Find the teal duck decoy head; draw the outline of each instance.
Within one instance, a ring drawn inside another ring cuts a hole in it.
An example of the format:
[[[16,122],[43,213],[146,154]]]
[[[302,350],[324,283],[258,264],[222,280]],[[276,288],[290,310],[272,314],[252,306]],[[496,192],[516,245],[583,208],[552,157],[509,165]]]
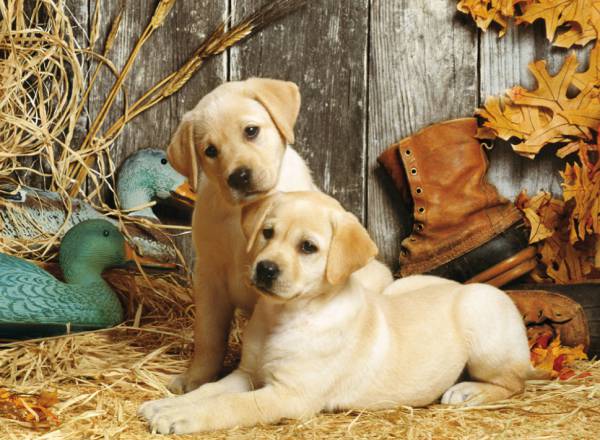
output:
[[[195,197],[186,178],[173,169],[167,159],[166,154],[163,150],[149,148],[138,151],[127,158],[119,169],[117,181],[117,192],[122,210],[131,210],[144,205],[154,200],[163,201],[169,201],[173,200],[185,207],[193,207]],[[130,215],[143,216],[159,220],[150,207],[146,207],[132,212]]]
[[[58,193],[21,186],[8,182],[0,184],[0,237],[13,238],[25,240],[42,237],[61,236],[76,224],[89,219],[106,219],[117,225],[117,222],[107,217],[79,198],[63,200]],[[122,210],[131,210],[155,200],[161,201],[172,200],[178,209],[187,209],[193,204],[194,195],[184,177],[178,174],[169,164],[164,151],[156,149],[142,149],[127,158],[117,173],[117,193]],[[128,230],[138,254],[149,263],[150,259],[155,261],[150,266],[167,266],[174,267],[177,258],[175,250],[166,235],[155,229],[148,230],[132,225]],[[151,208],[147,207],[131,214],[147,217],[154,221],[159,222]],[[65,202],[69,205],[69,209],[65,209]]]
[[[59,262],[65,281],[61,282],[42,269],[26,260],[0,253],[0,339],[16,339],[49,336],[110,327],[120,323],[124,320],[123,308],[117,296],[110,286],[101,276],[103,270],[124,265],[131,257],[131,250],[121,232],[111,223],[103,219],[95,219],[81,222],[68,231],[61,242],[59,253]]]

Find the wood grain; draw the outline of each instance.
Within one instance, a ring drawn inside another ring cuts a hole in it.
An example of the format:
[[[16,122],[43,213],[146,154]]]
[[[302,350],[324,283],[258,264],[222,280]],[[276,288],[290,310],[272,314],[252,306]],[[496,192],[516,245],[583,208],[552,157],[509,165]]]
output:
[[[535,59],[548,59],[551,72],[559,68],[567,51],[551,49],[544,36],[543,24],[510,29],[504,39],[498,39],[495,29],[481,35],[470,18],[456,12],[456,0],[311,0],[307,6],[207,64],[180,93],[130,123],[114,146],[114,159],[117,163],[136,150],[149,146],[165,148],[183,113],[193,107],[200,97],[225,80],[261,76],[292,80],[300,86],[303,102],[296,130],[296,147],[307,161],[318,184],[363,220],[379,246],[382,259],[395,267],[401,238],[408,234],[411,225],[410,214],[402,207],[395,191],[376,162],[377,156],[390,144],[429,124],[457,117],[469,116],[487,96],[499,94],[512,85],[534,86],[533,79],[527,70],[527,64]],[[235,22],[269,0],[178,0],[167,20],[143,49],[126,85],[130,101],[161,77],[179,66],[220,19],[230,14]],[[489,177],[507,197],[514,197],[523,187],[533,194],[541,189],[560,192],[558,170],[563,164],[548,150],[533,161],[516,156],[507,145],[497,145],[490,153]],[[135,41],[150,17],[158,1],[136,2],[123,1],[126,14],[111,57],[117,66],[123,65]],[[108,74],[103,74],[90,98],[89,117],[93,117],[100,107],[114,79]],[[95,2],[67,1],[80,22],[89,26]],[[100,36],[104,35],[122,0],[103,0]],[[185,241],[182,246],[191,254]]]
[[[319,186],[363,220],[366,208],[364,195],[365,185],[366,91],[366,61],[368,22],[368,0],[326,0],[309,2],[308,6],[284,19],[278,24],[265,30],[259,35],[231,50],[231,79],[236,80],[256,76],[269,77],[294,81],[299,85],[303,102],[296,128],[296,147],[308,163]],[[264,2],[255,0],[244,1],[232,1],[232,14],[237,20]]]
[[[227,1],[199,0],[178,0],[164,23],[144,45],[126,82],[125,87],[130,103],[156,82],[182,65],[204,39],[206,35],[226,14]],[[226,56],[222,55],[209,61],[186,85],[182,90],[130,122],[117,140],[112,150],[114,163],[119,164],[128,156],[139,149],[149,147],[165,149],[182,116],[187,110],[191,110],[202,96],[225,80],[227,75]],[[157,1],[140,2],[129,1],[125,3],[125,15],[113,49],[109,56],[118,68],[122,68],[139,36],[151,18]],[[100,108],[115,78],[107,73],[100,77],[90,97],[89,109],[92,119]],[[103,20],[100,35],[105,36],[119,7],[122,0],[103,0],[101,4]],[[180,246],[190,261],[192,255],[191,240],[187,237],[179,240]],[[116,108],[122,108],[122,94],[118,99]],[[110,119],[114,120],[120,113],[115,111]]]
[[[392,143],[432,123],[472,114],[478,100],[477,33],[465,26],[465,18],[456,13],[454,2],[443,0],[429,0],[425,2],[382,0],[372,2],[370,42],[368,134],[368,210],[367,222],[369,231],[379,246],[381,258],[396,269],[401,238],[409,233],[409,214],[401,208],[394,189],[390,186],[376,162],[377,156]]]

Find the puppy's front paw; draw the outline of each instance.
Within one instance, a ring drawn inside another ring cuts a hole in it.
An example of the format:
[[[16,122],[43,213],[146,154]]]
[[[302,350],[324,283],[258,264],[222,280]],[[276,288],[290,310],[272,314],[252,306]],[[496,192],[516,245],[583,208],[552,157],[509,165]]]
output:
[[[166,405],[155,407],[140,408],[140,412],[148,415],[150,417],[145,417],[148,421],[152,431],[161,434],[187,434],[202,431],[209,429],[207,425],[204,421],[204,417],[199,406],[189,402],[186,402],[181,405],[177,401],[175,404],[170,406]]]
[[[173,408],[181,406],[186,403],[182,397],[177,397],[173,398],[168,398],[149,401],[144,403],[139,407],[138,412],[138,416],[145,418],[147,421],[151,421],[153,418],[159,411]]]
[[[443,395],[441,401],[442,404],[448,404],[455,405],[464,403],[468,406],[475,406],[481,403],[479,397],[483,393],[477,383],[471,382],[460,382],[448,389]]]
[[[172,393],[177,394],[183,394],[187,393],[196,389],[201,385],[206,382],[202,380],[191,377],[188,372],[175,376],[168,385],[167,387]]]

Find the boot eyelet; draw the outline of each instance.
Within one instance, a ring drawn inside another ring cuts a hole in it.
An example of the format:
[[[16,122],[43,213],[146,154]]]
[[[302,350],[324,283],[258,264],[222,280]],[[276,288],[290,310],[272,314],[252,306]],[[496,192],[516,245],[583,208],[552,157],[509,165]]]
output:
[[[423,207],[419,207],[418,210],[419,213],[423,213],[425,212],[425,208]]]
[[[410,172],[411,172],[412,175],[416,175],[417,173],[417,169],[415,168],[411,168]]]
[[[408,149],[406,150],[405,151],[405,155],[410,156],[412,152],[410,151],[412,150]]]
[[[403,256],[407,256],[409,252],[407,248],[405,247],[401,247],[400,251]]]
[[[424,190],[420,187],[417,187],[415,191],[416,191],[417,194],[421,194],[423,191]]]
[[[416,223],[415,225],[415,229],[420,232],[420,230],[421,232],[424,228],[423,224],[419,223]]]
[[[418,240],[414,237],[410,237],[409,240],[412,242],[414,242]]]

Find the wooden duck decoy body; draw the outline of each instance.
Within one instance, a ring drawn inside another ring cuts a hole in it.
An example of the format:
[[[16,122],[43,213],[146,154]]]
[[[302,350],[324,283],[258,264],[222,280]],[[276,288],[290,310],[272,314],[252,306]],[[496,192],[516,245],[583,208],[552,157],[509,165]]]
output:
[[[117,221],[107,218],[84,201],[78,198],[63,200],[58,193],[27,187],[19,187],[10,183],[0,185],[0,238],[31,239],[47,236],[61,236],[72,227],[85,220],[94,219],[105,219],[117,225]],[[164,151],[156,149],[143,149],[126,159],[118,173],[117,190],[122,209],[130,210],[156,199],[160,200],[173,198],[177,200],[179,205],[191,205],[193,194],[189,191],[184,177],[178,174],[168,163]],[[143,257],[167,263],[174,263],[176,259],[176,251],[167,236],[158,230],[143,229],[136,225],[128,225],[128,230],[138,254]],[[146,217],[158,223],[159,221],[149,206],[130,214]]]
[[[68,231],[61,244],[59,254],[59,262],[64,274],[65,282],[61,282],[45,271],[31,263],[14,256],[0,254],[0,338],[7,339],[47,336],[114,326],[123,321],[123,311],[120,301],[106,281],[101,277],[101,273],[108,268],[123,265],[131,253],[126,250],[127,244],[123,236],[115,226],[103,219],[83,221]]]

